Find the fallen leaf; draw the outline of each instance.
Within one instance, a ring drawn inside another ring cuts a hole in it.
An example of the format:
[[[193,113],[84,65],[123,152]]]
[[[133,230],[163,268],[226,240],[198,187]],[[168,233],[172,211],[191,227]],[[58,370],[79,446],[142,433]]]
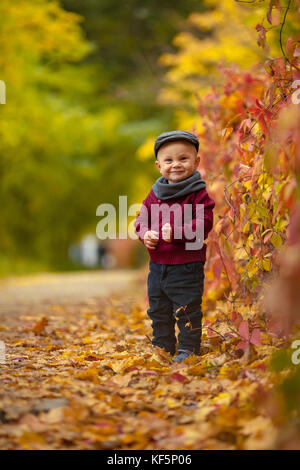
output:
[[[35,334],[39,334],[44,331],[45,327],[48,323],[46,316],[44,316],[37,322],[36,322],[32,330]]]

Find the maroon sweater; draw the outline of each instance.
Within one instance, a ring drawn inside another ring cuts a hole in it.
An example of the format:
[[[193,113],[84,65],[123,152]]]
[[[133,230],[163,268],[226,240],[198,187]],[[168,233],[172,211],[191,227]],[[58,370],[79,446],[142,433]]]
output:
[[[213,226],[213,209],[216,203],[209,197],[205,188],[199,190],[180,197],[176,197],[166,200],[161,200],[156,197],[152,189],[144,201],[140,211],[134,223],[135,231],[140,241],[144,244],[144,235],[146,231],[151,230],[151,209],[152,204],[167,204],[170,206],[176,203],[180,205],[181,214],[184,214],[184,204],[192,204],[192,219],[189,225],[189,229],[196,233],[196,204],[204,204],[204,239],[206,239]],[[206,245],[204,242],[201,249],[186,249],[186,243],[191,243],[197,238],[185,238],[187,232],[182,224],[180,231],[181,238],[172,238],[172,242],[165,242],[162,238],[161,228],[163,227],[161,214],[157,220],[158,225],[152,229],[159,232],[159,242],[154,249],[148,249],[149,254],[151,261],[161,264],[181,264],[194,261],[206,261]],[[177,221],[176,212],[170,211],[170,223],[174,236],[174,221]]]

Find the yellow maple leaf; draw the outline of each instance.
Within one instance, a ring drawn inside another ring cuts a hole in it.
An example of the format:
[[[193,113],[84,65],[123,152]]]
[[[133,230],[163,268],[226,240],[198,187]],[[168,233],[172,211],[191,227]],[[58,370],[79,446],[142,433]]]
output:
[[[92,367],[90,368],[85,370],[77,373],[75,377],[81,380],[86,380],[91,381],[96,384],[99,382],[98,371],[99,370],[94,367]]]

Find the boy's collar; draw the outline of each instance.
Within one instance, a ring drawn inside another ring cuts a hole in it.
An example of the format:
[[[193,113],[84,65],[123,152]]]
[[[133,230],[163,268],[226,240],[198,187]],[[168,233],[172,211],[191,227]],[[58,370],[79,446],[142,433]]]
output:
[[[201,177],[199,170],[195,170],[192,175],[185,179],[176,183],[169,184],[167,179],[163,177],[158,178],[152,187],[154,193],[157,198],[164,200],[173,198],[183,196],[192,192],[197,191],[206,187],[205,181]]]

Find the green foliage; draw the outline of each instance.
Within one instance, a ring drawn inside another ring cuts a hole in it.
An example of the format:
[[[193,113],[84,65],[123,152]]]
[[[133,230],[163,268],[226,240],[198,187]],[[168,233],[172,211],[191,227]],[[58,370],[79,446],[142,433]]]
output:
[[[299,421],[300,419],[300,367],[298,366],[292,371],[279,387],[280,391],[284,397],[284,402],[286,410],[289,413],[294,412],[297,416]]]
[[[290,368],[292,364],[291,359],[293,350],[289,349],[280,349],[274,353],[271,359],[270,365],[270,369],[275,372],[279,372],[285,369]]]
[[[75,231],[87,223],[86,213],[81,209],[86,202],[76,195],[79,180],[82,185],[87,185],[96,178],[86,168],[99,146],[99,136],[91,130],[97,130],[97,117],[89,113],[77,97],[80,82],[86,93],[92,94],[93,89],[88,80],[89,72],[86,68],[79,79],[76,74],[76,65],[89,51],[89,44],[82,36],[77,15],[63,11],[56,2],[39,1],[35,2],[21,1],[16,9],[10,2],[3,1],[2,6],[3,20],[1,24],[2,51],[1,60],[2,78],[7,86],[7,104],[1,107],[0,134],[0,185],[1,215],[0,245],[6,257],[44,261],[49,266],[59,257],[65,258],[66,249]],[[72,75],[75,79],[69,80]]]
[[[69,245],[77,240],[87,231],[96,232],[96,207],[103,202],[118,204],[118,195],[127,194],[131,202],[138,202],[139,198],[135,193],[134,180],[140,180],[147,167],[136,157],[136,150],[148,136],[161,132],[172,119],[171,113],[155,103],[155,96],[160,85],[162,71],[155,68],[155,62],[163,44],[170,39],[178,27],[182,17],[188,13],[192,5],[198,8],[194,1],[181,2],[175,10],[170,2],[155,2],[142,8],[138,2],[64,2],[65,11],[60,2],[52,0],[19,0],[17,7],[8,0],[2,0],[0,8],[1,17],[0,32],[1,51],[0,64],[0,79],[5,82],[7,91],[6,104],[0,106],[0,254],[0,272],[4,274],[25,269],[65,269],[70,267],[67,255]]]
[[[183,20],[192,11],[198,12],[203,10],[202,2],[191,0],[178,0],[174,9],[174,2],[167,0],[152,0],[142,3],[138,0],[127,0],[123,3],[116,0],[102,0],[98,2],[91,0],[82,1],[78,0],[63,0],[62,5],[68,10],[74,11],[82,15],[85,19],[83,27],[88,37],[96,47],[93,54],[89,57],[89,61],[95,61],[101,64],[107,81],[106,85],[111,93],[119,90],[118,98],[122,100],[129,100],[131,96],[136,96],[136,86],[143,90],[141,97],[144,103],[149,105],[151,101],[150,97],[156,93],[161,85],[162,79],[161,74],[162,70],[157,63],[157,58],[160,53],[173,50],[170,43],[173,37],[183,25]],[[141,87],[145,78],[151,87],[149,91]]]

